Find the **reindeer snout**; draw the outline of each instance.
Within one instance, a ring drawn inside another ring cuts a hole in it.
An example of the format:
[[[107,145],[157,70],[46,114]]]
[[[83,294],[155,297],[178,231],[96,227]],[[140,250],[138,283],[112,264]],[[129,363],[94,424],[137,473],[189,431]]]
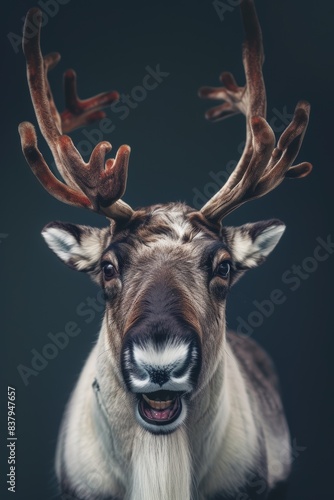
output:
[[[135,393],[147,394],[159,391],[192,392],[195,387],[201,367],[201,350],[200,335],[196,328],[196,314],[172,279],[170,269],[161,268],[160,272],[144,291],[141,298],[129,315],[128,322],[130,326],[124,336],[121,358],[121,363],[123,376],[129,390]]]
[[[197,382],[201,364],[201,353],[198,335],[192,331],[185,331],[181,333],[159,333],[159,335],[145,333],[135,330],[128,333],[123,347],[121,361],[123,376],[129,390],[136,393],[148,393],[161,390],[183,392],[189,392],[193,390]]]

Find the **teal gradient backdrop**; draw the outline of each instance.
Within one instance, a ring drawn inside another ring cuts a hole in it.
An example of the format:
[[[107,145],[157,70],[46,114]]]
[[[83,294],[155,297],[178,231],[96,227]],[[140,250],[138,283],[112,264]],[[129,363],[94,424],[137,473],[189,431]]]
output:
[[[328,259],[310,261],[321,237],[324,241],[334,232],[332,214],[333,186],[333,96],[334,80],[332,23],[334,12],[333,2],[258,0],[256,4],[263,30],[266,58],[264,72],[268,94],[268,119],[278,132],[285,126],[298,100],[305,99],[312,103],[311,120],[299,158],[314,163],[314,171],[307,179],[285,182],[266,198],[249,203],[230,216],[226,222],[233,225],[269,218],[279,218],[287,224],[287,230],[278,247],[262,267],[249,273],[233,288],[228,301],[228,326],[250,332],[269,352],[277,365],[295,453],[289,500],[329,499],[332,489],[333,425],[333,389],[332,290],[330,276],[334,260],[331,247],[324,251]],[[218,85],[221,70],[230,70],[243,83],[241,59],[242,30],[238,10],[227,0],[228,9],[219,16],[212,1],[152,2],[95,0],[86,2],[71,0],[49,14],[41,35],[43,52],[60,51],[63,59],[50,77],[56,101],[62,108],[61,73],[71,66],[77,71],[79,96],[83,98],[111,88],[135,96],[131,103],[107,111],[108,121],[75,132],[72,136],[84,154],[101,138],[111,142],[115,151],[123,142],[132,146],[128,186],[125,198],[133,207],[176,200],[198,205],[217,189],[239,156],[245,128],[241,116],[212,125],[203,119],[208,103],[197,98],[197,89],[203,85]],[[36,123],[27,88],[24,57],[16,42],[23,25],[22,19],[32,2],[16,0],[4,5],[1,19],[2,47],[2,141],[0,213],[1,315],[2,348],[0,401],[2,434],[6,427],[6,385],[15,386],[17,395],[17,500],[44,500],[56,497],[53,463],[58,427],[69,395],[97,334],[103,313],[97,290],[86,276],[69,270],[48,250],[40,235],[42,227],[53,219],[103,227],[106,221],[96,215],[63,205],[46,193],[31,173],[21,153],[17,126],[23,119]],[[60,331],[76,332],[56,355],[24,382],[17,366],[32,367],[32,360]],[[147,72],[157,71],[157,64],[164,75],[154,88],[146,89],[145,98],[136,87],[142,86]],[[281,289],[286,299],[272,308],[268,302],[274,289]],[[0,498],[11,498],[2,471],[0,488]],[[2,470],[6,470],[7,451],[3,443],[0,450]],[[48,161],[53,160],[39,133],[39,144]],[[55,1],[39,3],[46,12]]]

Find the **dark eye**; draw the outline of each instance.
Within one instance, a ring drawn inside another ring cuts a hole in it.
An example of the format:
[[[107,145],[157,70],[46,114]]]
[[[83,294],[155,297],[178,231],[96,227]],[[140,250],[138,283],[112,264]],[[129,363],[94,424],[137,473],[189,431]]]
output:
[[[229,261],[222,261],[218,266],[216,271],[216,275],[226,279],[228,276],[229,275],[231,266]]]
[[[116,269],[114,265],[109,262],[107,262],[102,264],[103,273],[104,275],[104,279],[107,281],[112,279],[116,274]]]

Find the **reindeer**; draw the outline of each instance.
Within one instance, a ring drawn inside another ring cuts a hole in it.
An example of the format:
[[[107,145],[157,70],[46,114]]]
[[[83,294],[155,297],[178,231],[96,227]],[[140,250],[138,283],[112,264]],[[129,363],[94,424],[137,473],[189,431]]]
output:
[[[65,75],[66,110],[58,114],[46,75],[59,59],[58,53],[43,57],[40,50],[40,34],[30,37],[25,27],[23,42],[30,92],[40,130],[50,148],[63,182],[53,175],[38,148],[35,130],[30,122],[21,123],[19,129],[24,155],[33,172],[48,192],[60,201],[91,210],[108,218],[109,226],[102,229],[59,222],[49,223],[41,232],[48,246],[71,268],[88,274],[105,292],[105,313],[98,339],[89,356],[68,404],[59,435],[56,456],[56,472],[64,499],[198,500],[281,498],[291,465],[289,433],[279,393],[277,377],[270,358],[252,339],[225,330],[225,305],[229,289],[246,271],[262,263],[280,240],[285,228],[280,220],[271,220],[230,227],[223,225],[224,218],[245,202],[263,196],[278,186],[285,177],[298,178],[308,175],[312,166],[305,162],[292,166],[301,145],[309,118],[309,103],[298,102],[291,122],[276,143],[274,134],[266,120],[266,94],[262,75],[263,53],[261,31],[252,0],[242,0],[241,10],[245,33],[243,56],[246,84],[240,88],[230,73],[221,74],[222,88],[201,88],[200,97],[225,101],[207,112],[207,119],[218,120],[241,112],[246,118],[246,143],[240,161],[224,186],[199,211],[181,203],[161,204],[135,210],[121,200],[125,190],[130,149],[127,145],[120,146],[114,159],[105,159],[112,145],[104,140],[96,146],[86,164],[66,133],[102,117],[102,108],[117,100],[118,92],[108,92],[83,101],[77,97],[75,73],[70,69]],[[33,8],[27,15],[27,21],[41,25],[41,13]]]

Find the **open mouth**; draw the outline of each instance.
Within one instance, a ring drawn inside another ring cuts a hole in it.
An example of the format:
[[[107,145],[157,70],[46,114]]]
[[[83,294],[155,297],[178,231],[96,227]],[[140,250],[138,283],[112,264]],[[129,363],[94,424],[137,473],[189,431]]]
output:
[[[176,420],[180,415],[182,409],[181,392],[161,390],[153,392],[141,394],[138,406],[139,413],[142,419],[148,423],[154,424],[159,426],[170,424]]]

